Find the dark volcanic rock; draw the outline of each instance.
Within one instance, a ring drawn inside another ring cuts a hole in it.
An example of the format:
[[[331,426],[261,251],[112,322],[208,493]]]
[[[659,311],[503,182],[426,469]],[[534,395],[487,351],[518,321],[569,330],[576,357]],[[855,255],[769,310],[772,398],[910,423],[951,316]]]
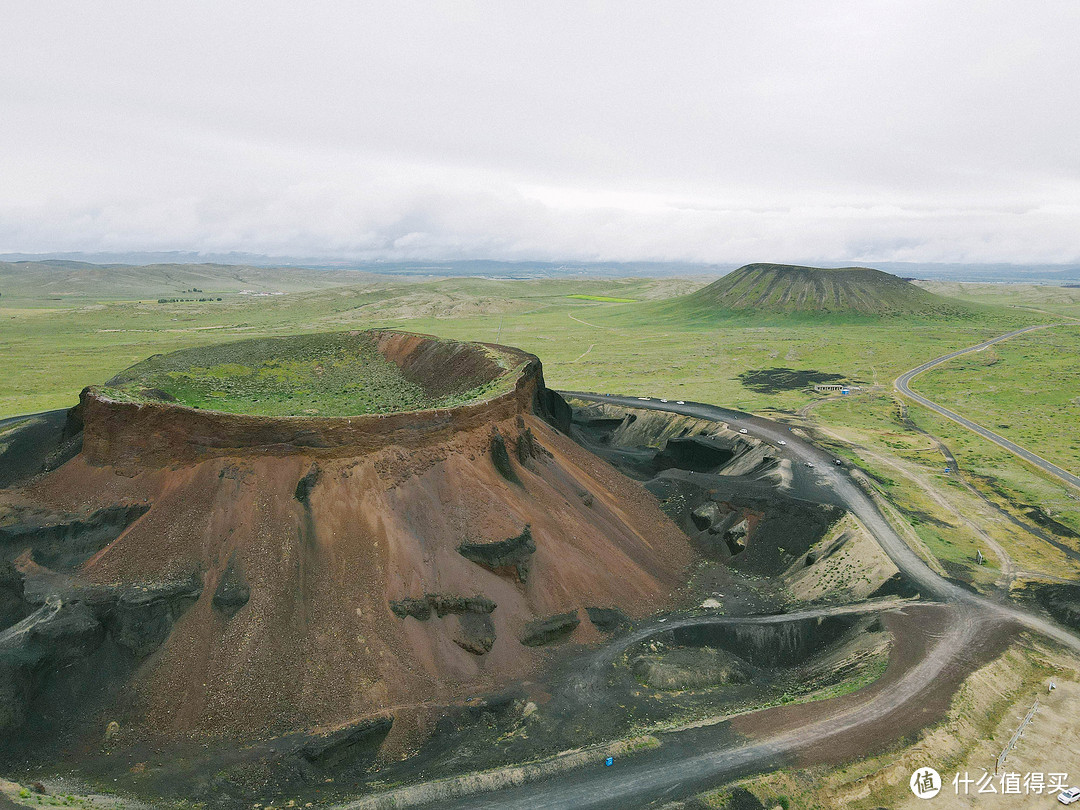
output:
[[[516,453],[519,462],[523,464],[529,460],[537,457],[542,451],[530,428],[525,428],[518,436],[516,446]]]
[[[537,412],[551,425],[564,433],[569,433],[573,416],[573,409],[558,393],[541,385],[537,390],[534,406]]]
[[[104,629],[90,607],[81,602],[69,602],[63,604],[55,613],[30,627],[24,634],[21,652],[13,656],[38,665],[46,661],[55,664],[76,660],[92,652],[103,641]],[[5,648],[4,654],[14,649]],[[51,609],[47,604],[43,610]]]
[[[0,633],[0,740],[23,726],[30,715],[33,701],[59,673],[79,671],[69,666],[92,654],[101,644],[105,635],[103,627],[89,607],[80,602],[61,603],[58,599],[53,599],[19,623]]]
[[[429,619],[432,613],[432,607],[430,602],[426,596],[419,598],[407,598],[390,602],[391,611],[400,618],[412,617],[422,621]]]
[[[1055,620],[1075,630],[1080,629],[1080,585],[1055,584],[1041,586],[1034,588],[1036,601],[1049,612]]]
[[[0,631],[25,617],[29,611],[23,597],[23,575],[9,562],[0,560]]]
[[[391,611],[401,618],[410,616],[422,621],[429,619],[433,610],[439,618],[449,614],[489,614],[497,607],[493,601],[481,595],[469,597],[434,593],[428,593],[419,598],[407,598],[390,602]]]
[[[497,607],[492,600],[480,595],[470,597],[452,596],[441,594],[429,594],[428,597],[439,618],[448,614],[461,614],[466,613],[489,614]]]
[[[110,631],[117,644],[128,651],[137,659],[145,658],[164,642],[170,633],[174,624],[199,597],[203,588],[200,577],[194,576],[189,581],[142,587],[132,587],[121,593],[107,619],[110,625]]]
[[[492,461],[496,469],[503,478],[513,483],[520,485],[522,484],[516,472],[512,467],[505,441],[502,435],[498,431],[494,431],[492,435],[491,444],[491,451]]]
[[[230,617],[241,609],[250,600],[250,589],[240,565],[233,555],[220,579],[212,600],[212,605]]]
[[[727,464],[736,454],[736,446],[735,442],[715,437],[701,436],[674,437],[668,440],[660,454],[656,458],[656,463],[659,470],[674,468],[698,472],[710,472]]]
[[[305,475],[299,480],[294,493],[295,498],[302,503],[307,503],[309,497],[319,478],[321,473],[320,469],[317,465],[313,464]]]
[[[453,636],[453,641],[467,651],[476,655],[483,655],[491,650],[496,639],[494,623],[489,613],[475,612],[465,612],[456,617],[457,628]]]
[[[111,506],[100,509],[86,516],[50,513],[31,514],[23,518],[20,522],[0,527],[0,547],[7,547],[8,554],[16,554],[29,546],[34,563],[54,570],[65,571],[74,569],[114,540],[136,520],[149,510],[149,504],[137,503]]]
[[[529,622],[521,639],[521,643],[527,646],[540,646],[560,641],[571,634],[581,622],[576,611],[576,610]]]
[[[614,633],[630,625],[630,618],[621,610],[617,608],[587,607],[586,611],[590,621],[599,631],[607,633]]]
[[[18,485],[41,473],[56,469],[76,455],[82,447],[82,422],[76,407],[66,411],[51,412],[29,418],[7,430],[0,448],[0,488]]]
[[[373,756],[389,732],[393,724],[392,715],[358,723],[323,736],[315,737],[298,749],[297,753],[310,763],[323,767],[333,767],[364,756]]]
[[[536,551],[536,545],[531,535],[530,527],[526,526],[521,535],[492,543],[462,543],[457,550],[467,559],[493,571],[510,568],[514,569],[519,580],[524,583],[527,578],[531,555]]]

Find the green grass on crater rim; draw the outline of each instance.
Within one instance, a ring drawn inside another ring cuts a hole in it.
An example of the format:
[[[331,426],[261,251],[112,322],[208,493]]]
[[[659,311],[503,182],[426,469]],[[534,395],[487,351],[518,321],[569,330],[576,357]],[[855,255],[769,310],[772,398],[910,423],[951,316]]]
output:
[[[106,397],[123,402],[172,402],[205,410],[261,416],[304,416],[337,417],[450,407],[496,395],[513,386],[515,375],[505,373],[491,381],[458,393],[439,397],[428,396],[421,385],[409,380],[399,367],[380,353],[370,332],[341,332],[257,339],[193,348],[147,358],[108,381],[100,390]],[[504,358],[491,352],[501,365],[509,367]],[[492,351],[477,345],[477,351]]]

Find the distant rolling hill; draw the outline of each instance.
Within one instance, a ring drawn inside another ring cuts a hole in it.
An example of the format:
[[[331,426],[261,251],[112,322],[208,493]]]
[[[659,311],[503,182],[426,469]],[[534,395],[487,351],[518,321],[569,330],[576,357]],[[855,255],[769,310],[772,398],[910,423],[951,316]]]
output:
[[[669,303],[688,313],[756,312],[768,314],[874,316],[971,316],[974,310],[963,303],[935,295],[899,277],[874,269],[859,267],[829,269],[790,265],[756,263],[741,267],[700,290]]]
[[[296,267],[251,267],[235,265],[203,264],[101,265],[75,261],[49,260],[36,261],[0,262],[0,294],[3,302],[21,298],[67,300],[82,299],[116,300],[167,297],[197,297],[201,292],[207,295],[235,293],[245,290],[257,292],[296,292],[367,283],[379,280],[379,276],[354,270],[315,269]]]

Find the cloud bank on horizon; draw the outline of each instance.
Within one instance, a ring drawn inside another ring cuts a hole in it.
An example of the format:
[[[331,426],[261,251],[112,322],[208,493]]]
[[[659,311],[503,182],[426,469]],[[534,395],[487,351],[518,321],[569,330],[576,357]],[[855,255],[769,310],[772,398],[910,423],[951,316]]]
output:
[[[5,5],[0,80],[0,252],[192,250],[352,258],[457,258],[710,261],[801,260],[1054,263],[1080,260],[1080,104],[1079,3],[984,2],[542,3],[106,3],[13,1]]]

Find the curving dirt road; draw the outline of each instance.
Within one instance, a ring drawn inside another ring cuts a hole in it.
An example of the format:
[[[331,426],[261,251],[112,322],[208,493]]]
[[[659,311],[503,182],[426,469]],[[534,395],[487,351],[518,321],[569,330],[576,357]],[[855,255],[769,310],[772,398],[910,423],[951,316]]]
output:
[[[684,796],[696,785],[698,789],[749,773],[778,767],[800,750],[850,734],[860,727],[885,721],[895,712],[915,702],[953,662],[958,654],[976,644],[983,630],[992,624],[970,609],[960,609],[955,620],[923,659],[891,687],[821,720],[759,742],[690,754],[673,762],[670,756],[638,756],[617,770],[604,768],[560,774],[557,778],[503,790],[486,797],[472,796],[459,801],[439,802],[441,808],[474,808],[478,810],[567,810],[571,808],[599,808],[613,810]]]
[[[1080,653],[1080,637],[1050,622],[1011,605],[997,603],[959,587],[935,572],[909,547],[847,470],[836,466],[832,457],[777,422],[700,402],[663,403],[658,400],[561,391],[566,396],[628,407],[660,410],[723,423],[769,442],[798,463],[794,467],[802,485],[816,487],[823,500],[842,504],[858,517],[901,571],[919,586],[921,594],[949,604],[950,622],[926,654],[885,689],[858,693],[853,702],[835,702],[836,712],[795,728],[788,728],[757,742],[733,745],[718,738],[692,738],[687,746],[671,740],[658,750],[637,754],[624,767],[580,769],[525,784],[510,779],[513,785],[482,795],[455,796],[447,793],[428,799],[443,808],[549,808],[621,808],[681,797],[741,775],[780,767],[798,752],[817,745],[841,741],[861,729],[894,722],[898,712],[916,711],[920,702],[948,669],[972,656],[990,634],[1009,624],[1018,624],[1046,636]],[[656,633],[709,619],[689,618],[652,622],[590,654],[582,663],[577,684],[587,698],[593,687],[598,688],[613,653]],[[809,618],[827,612],[857,612],[898,605],[855,605],[767,617],[727,619],[742,622],[770,622]],[[393,795],[376,795],[345,807],[378,808],[396,806]]]

